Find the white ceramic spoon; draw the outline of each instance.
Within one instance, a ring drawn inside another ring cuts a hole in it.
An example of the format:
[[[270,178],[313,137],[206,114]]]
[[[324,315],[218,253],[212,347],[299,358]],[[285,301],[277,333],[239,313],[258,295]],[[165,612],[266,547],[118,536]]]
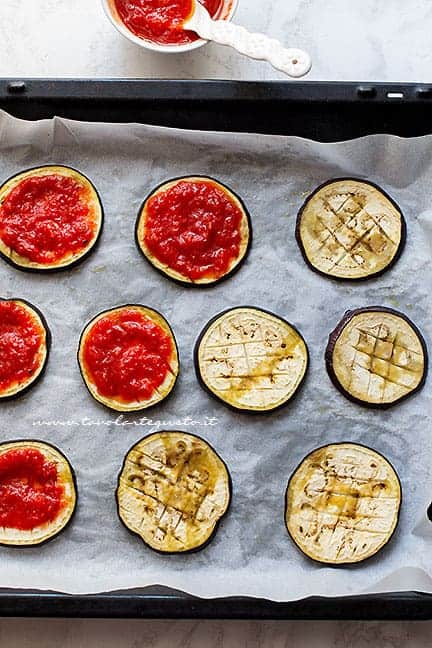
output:
[[[308,73],[311,67],[311,59],[308,53],[300,49],[292,48],[284,48],[280,42],[263,34],[249,32],[243,27],[224,20],[213,20],[206,9],[196,0],[192,0],[194,6],[192,15],[183,23],[182,28],[196,32],[201,38],[232,47],[242,54],[251,58],[268,61],[273,67],[292,77],[301,77]]]

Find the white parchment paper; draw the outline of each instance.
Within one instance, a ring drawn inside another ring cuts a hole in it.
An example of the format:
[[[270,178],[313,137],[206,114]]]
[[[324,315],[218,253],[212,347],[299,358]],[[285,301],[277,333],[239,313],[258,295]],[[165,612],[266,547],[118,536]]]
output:
[[[0,440],[35,438],[50,441],[65,452],[76,470],[79,492],[78,512],[72,525],[53,541],[39,548],[14,549],[0,548],[0,587],[52,589],[70,593],[86,593],[161,584],[202,596],[247,595],[285,601],[311,595],[337,595],[396,590],[432,590],[432,525],[425,516],[432,495],[432,460],[430,380],[417,396],[387,411],[371,411],[349,402],[330,384],[322,359],[328,335],[347,308],[384,304],[404,311],[421,329],[431,350],[432,326],[432,137],[405,140],[390,136],[375,136],[334,144],[319,144],[300,138],[191,132],[138,125],[86,124],[59,119],[29,123],[0,114],[0,180],[31,166],[60,162],[78,168],[95,182],[104,203],[106,219],[100,248],[75,270],[48,276],[25,274],[0,262],[0,295],[25,298],[41,308],[53,332],[53,346],[47,372],[41,383],[22,398],[0,407]],[[362,442],[383,453],[396,466],[402,481],[404,499],[398,532],[384,551],[364,564],[349,568],[327,568],[307,560],[291,542],[284,527],[284,495],[288,478],[304,455],[319,445],[343,441]],[[215,538],[203,552],[185,556],[159,556],[144,546],[138,537],[130,535],[117,518],[114,491],[125,452],[142,436],[162,428],[184,429],[206,438],[227,462],[233,479],[233,503]],[[195,290],[177,286],[154,271],[141,257],[134,245],[134,222],[143,197],[157,184],[176,175],[211,174],[240,193],[251,211],[254,234],[253,248],[247,262],[233,278],[209,290]],[[289,406],[270,416],[236,415],[202,391],[196,380],[192,357],[194,341],[208,319],[221,310],[243,304],[257,305],[280,314],[298,327],[306,339],[311,355],[310,371],[299,397]],[[306,194],[328,178],[349,175],[366,177],[382,185],[401,206],[408,224],[407,247],[394,269],[373,281],[356,284],[338,283],[316,275],[304,263],[294,237],[296,213]],[[101,310],[129,302],[146,304],[163,312],[173,327],[180,349],[181,374],[173,397],[153,410],[121,419],[92,400],[81,381],[76,360],[77,343],[84,324]]]

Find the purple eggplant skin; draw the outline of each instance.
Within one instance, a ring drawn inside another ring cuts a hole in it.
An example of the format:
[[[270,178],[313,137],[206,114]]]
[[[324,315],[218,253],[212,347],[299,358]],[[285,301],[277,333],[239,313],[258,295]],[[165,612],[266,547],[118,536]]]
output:
[[[242,198],[228,186],[220,181],[210,176],[197,174],[176,177],[168,179],[161,183],[151,190],[142,203],[139,209],[135,225],[135,241],[137,249],[152,268],[162,276],[179,285],[186,287],[201,289],[209,289],[232,277],[243,265],[249,255],[252,244],[253,235],[251,218],[250,213]],[[161,269],[155,266],[145,253],[140,244],[138,232],[141,214],[148,200],[161,188],[168,183],[187,179],[192,177],[215,182],[226,189],[235,196],[241,205],[244,214],[248,222],[249,236],[246,250],[240,262],[229,272],[217,279],[211,282],[202,284],[187,280],[172,277]]]
[[[75,506],[69,518],[62,528],[54,535],[44,540],[37,541],[33,544],[23,545],[13,545],[0,542],[0,547],[5,547],[12,550],[23,550],[32,549],[35,547],[40,547],[54,540],[69,527],[76,513],[79,498],[76,475],[73,467],[66,455],[55,445],[40,439],[14,439],[0,442],[0,446],[15,442],[26,443],[40,443],[51,447],[60,454],[68,465],[72,476],[73,485],[75,492]]]
[[[391,462],[383,455],[373,448],[364,444],[353,441],[344,441],[335,443],[329,443],[313,449],[300,461],[292,472],[285,491],[284,524],[288,534],[293,543],[302,554],[311,562],[331,568],[339,569],[342,568],[355,569],[357,565],[362,565],[366,562],[371,561],[377,557],[377,553],[374,554],[354,563],[341,563],[333,564],[313,558],[307,554],[298,546],[288,528],[286,519],[287,505],[287,497],[289,488],[292,480],[295,474],[302,464],[315,452],[331,445],[338,445],[353,444],[371,450],[383,457],[392,468],[397,478],[400,488],[400,500],[398,514],[396,524],[392,534],[388,539],[386,543],[378,552],[379,553],[386,549],[398,530],[403,500],[403,494],[401,481],[398,473]]]
[[[345,176],[333,178],[317,186],[312,193],[308,195],[299,210],[296,221],[295,233],[295,237],[304,260],[308,267],[316,273],[333,281],[358,283],[374,279],[379,277],[391,269],[399,259],[402,254],[406,244],[407,232],[406,220],[401,209],[392,197],[388,194],[377,184],[362,178],[354,178]],[[311,198],[321,189],[334,182],[343,181],[351,180],[361,182],[370,186],[381,192],[397,210],[400,214],[401,218],[401,239],[398,250],[389,264],[381,270],[377,272],[364,277],[351,278],[347,279],[330,275],[318,269],[312,265],[308,258],[301,238],[300,229],[303,212]]]
[[[42,312],[35,305],[24,299],[15,297],[9,298],[0,298],[0,301],[18,301],[25,304],[37,313],[45,330],[46,338],[46,355],[43,366],[37,378],[24,388],[16,393],[9,396],[0,396],[0,404],[3,402],[8,402],[19,398],[27,393],[40,381],[45,373],[49,358],[52,340],[51,332],[47,322]]]
[[[410,397],[423,388],[427,377],[429,361],[426,343],[422,334],[416,325],[404,314],[392,308],[380,306],[371,306],[367,307],[346,311],[342,319],[335,328],[329,335],[328,343],[325,352],[325,362],[327,371],[330,379],[333,384],[346,398],[355,403],[371,409],[388,409]],[[336,342],[347,323],[357,314],[368,312],[378,312],[390,313],[403,319],[409,324],[416,334],[422,346],[424,357],[424,369],[422,379],[417,387],[405,395],[396,400],[391,403],[370,403],[361,400],[348,393],[340,383],[335,373],[333,365],[333,353]]]
[[[232,411],[249,415],[258,416],[270,415],[278,411],[292,403],[297,397],[303,387],[309,370],[310,358],[309,350],[305,340],[299,329],[282,317],[268,310],[256,306],[244,305],[240,305],[223,310],[211,318],[204,327],[200,333],[195,343],[193,353],[194,365],[197,379],[201,387],[214,399]],[[220,398],[209,389],[202,377],[199,365],[199,347],[201,342],[209,327],[219,318],[229,312],[239,308],[247,308],[266,313],[281,320],[295,331],[303,341],[305,346],[307,357],[307,363],[305,373],[295,392],[289,399],[275,407],[267,410],[250,410],[243,408],[238,408]]]
[[[228,487],[230,496],[228,506],[222,517],[218,520],[212,533],[207,540],[200,545],[189,550],[183,551],[165,551],[156,549],[148,544],[140,535],[130,529],[122,519],[120,515],[120,508],[117,493],[120,483],[120,478],[122,473],[128,456],[132,449],[141,441],[164,432],[169,432],[167,429],[152,433],[143,437],[134,443],[125,454],[120,471],[118,475],[117,486],[115,493],[117,513],[119,519],[121,523],[132,536],[138,537],[147,548],[160,555],[171,556],[180,556],[193,554],[201,551],[207,547],[215,537],[221,523],[227,515],[231,507],[233,490],[231,474],[226,463],[207,440],[195,434],[185,433],[207,444],[219,459],[224,466],[228,476]]]
[[[97,196],[101,211],[101,222],[99,231],[97,237],[89,248],[82,256],[68,264],[61,267],[39,268],[32,268],[21,265],[0,251],[0,258],[4,260],[7,264],[14,268],[23,272],[39,274],[49,274],[68,271],[75,268],[87,259],[96,250],[99,245],[104,227],[104,217],[105,219],[104,209],[100,194],[91,180],[87,176],[77,169],[66,165],[56,164],[49,164],[40,166],[27,168],[13,175],[3,182],[1,186],[3,186],[15,178],[23,173],[40,168],[62,168],[69,169],[78,173],[92,186]]]

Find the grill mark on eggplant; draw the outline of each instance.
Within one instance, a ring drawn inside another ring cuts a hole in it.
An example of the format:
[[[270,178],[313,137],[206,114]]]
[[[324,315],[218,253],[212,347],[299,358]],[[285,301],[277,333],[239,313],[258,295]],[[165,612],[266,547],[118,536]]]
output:
[[[401,497],[400,484],[396,473],[390,463],[375,451],[357,444],[343,443],[326,446],[313,451],[302,461],[289,480],[286,495],[286,510],[285,517],[288,533],[301,551],[314,560],[335,565],[362,561],[374,555],[390,540],[397,526]],[[347,471],[357,471],[371,475],[366,481],[351,476],[347,484]],[[381,496],[381,490],[374,492],[376,485],[382,485],[392,496]],[[310,482],[315,483],[315,489],[309,496],[305,490]],[[343,464],[340,477],[332,464]]]
[[[346,397],[356,402],[374,407],[388,407],[417,392],[424,384],[427,372],[428,359],[426,345],[420,332],[406,316],[392,309],[378,306],[348,311],[334,331],[330,334],[325,356],[327,370],[333,383]]]
[[[291,325],[277,316],[258,308],[245,306],[231,309],[222,313],[209,322],[200,335],[195,347],[195,363],[198,379],[207,391],[230,407],[244,411],[271,411],[288,402],[299,388],[307,371],[308,355],[306,344],[297,330]]]
[[[405,244],[406,226],[402,213],[397,204],[379,187],[369,181],[351,178],[338,178],[329,181],[320,186],[306,199],[297,216],[296,238],[305,261],[315,272],[341,280],[361,280],[377,276],[391,267],[399,257]],[[343,263],[347,259],[351,260],[349,264]],[[337,196],[341,196],[341,201],[337,201]]]
[[[129,530],[138,535],[154,550],[164,553],[188,552],[203,548],[213,536],[220,520],[225,514],[229,506],[231,494],[231,482],[226,466],[210,446],[200,438],[183,432],[159,432],[144,438],[127,453],[119,479],[117,491],[118,512],[121,520]],[[132,503],[129,498],[130,491],[137,493]],[[202,509],[207,500],[209,508],[206,514]],[[139,485],[132,482],[143,475]]]

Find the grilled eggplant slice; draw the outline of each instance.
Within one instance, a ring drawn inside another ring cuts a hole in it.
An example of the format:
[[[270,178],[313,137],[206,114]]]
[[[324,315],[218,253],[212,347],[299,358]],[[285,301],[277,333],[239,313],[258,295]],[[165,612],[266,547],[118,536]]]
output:
[[[130,449],[126,456],[119,478],[116,495],[120,519],[128,529],[139,536],[152,549],[162,553],[186,553],[202,549],[213,537],[220,521],[229,508],[231,496],[231,479],[226,465],[209,444],[197,436],[177,431],[162,431],[143,438]]]
[[[71,520],[76,509],[77,493],[74,472],[67,458],[55,447],[47,443],[34,440],[19,440],[0,444],[0,545],[25,547],[39,545],[52,539],[65,529]]]
[[[289,481],[286,494],[286,524],[289,535],[300,550],[310,558],[318,562],[339,565],[360,562],[378,553],[390,540],[397,526],[402,495],[400,481],[393,467],[382,455],[365,446],[349,443],[340,443],[322,447],[311,452],[294,472]]]
[[[304,379],[309,361],[306,343],[298,331],[290,324],[276,315],[256,307],[243,306],[231,309],[218,315],[208,323],[200,335],[195,347],[195,367],[199,381],[209,393],[234,409],[251,412],[268,412],[283,406],[294,396]]]
[[[48,272],[70,268],[83,260],[94,248],[101,234],[103,222],[103,207],[97,192],[90,180],[78,171],[69,167],[58,165],[50,165],[34,168],[20,173],[7,180],[0,188],[0,255],[9,263],[15,267],[25,271]]]
[[[389,308],[374,306],[347,312],[334,331],[330,334],[325,356],[328,373],[333,383],[346,397],[355,402],[373,407],[385,408],[394,405],[419,390],[424,384],[427,372],[428,356],[425,342],[419,330],[404,314]]]
[[[185,176],[165,182],[152,191],[141,206],[136,223],[135,237],[137,246],[149,263],[166,276],[183,284],[205,287],[227,278],[237,270],[245,259],[250,248],[252,233],[249,212],[241,199],[229,188],[218,181],[206,176]]]
[[[377,276],[391,267],[399,257],[404,247],[406,236],[406,225],[402,212],[395,202],[379,187],[367,181],[350,178],[342,178],[329,181],[319,187],[308,197],[300,210],[297,220],[296,237],[304,258],[312,269],[322,274],[341,280],[361,280]]]
[[[114,410],[124,412],[142,410],[159,403],[167,397],[174,387],[179,371],[178,351],[174,334],[165,318],[155,310],[146,306],[131,304],[103,311],[87,324],[81,336],[78,353],[78,361],[82,377],[92,396],[102,404]]]
[[[51,335],[45,319],[40,311],[33,305],[22,299],[0,299],[0,402],[12,399],[22,395],[37,383],[44,373],[48,359],[51,341]]]

